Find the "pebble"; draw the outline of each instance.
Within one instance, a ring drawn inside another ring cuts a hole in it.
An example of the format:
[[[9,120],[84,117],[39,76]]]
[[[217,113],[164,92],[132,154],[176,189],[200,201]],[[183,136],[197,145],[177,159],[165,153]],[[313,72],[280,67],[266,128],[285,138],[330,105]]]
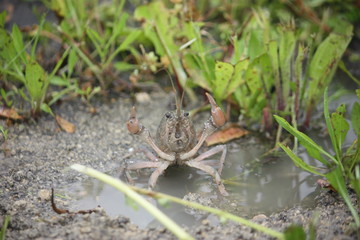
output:
[[[38,197],[39,197],[41,201],[49,201],[51,197],[50,191],[45,189],[41,189],[38,193]]]

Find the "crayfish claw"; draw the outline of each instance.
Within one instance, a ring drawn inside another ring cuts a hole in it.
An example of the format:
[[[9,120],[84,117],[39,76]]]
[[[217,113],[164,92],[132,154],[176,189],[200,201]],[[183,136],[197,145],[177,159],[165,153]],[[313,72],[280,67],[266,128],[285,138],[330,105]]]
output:
[[[130,117],[126,124],[129,132],[133,134],[137,134],[140,131],[141,127],[137,118],[136,117],[136,110],[134,106],[133,106],[130,113]]]
[[[213,120],[213,121],[216,126],[216,127],[220,127],[224,125],[226,121],[225,116],[223,112],[219,106],[216,103],[214,99],[210,94],[206,93],[205,93],[210,103],[211,107],[211,113]]]

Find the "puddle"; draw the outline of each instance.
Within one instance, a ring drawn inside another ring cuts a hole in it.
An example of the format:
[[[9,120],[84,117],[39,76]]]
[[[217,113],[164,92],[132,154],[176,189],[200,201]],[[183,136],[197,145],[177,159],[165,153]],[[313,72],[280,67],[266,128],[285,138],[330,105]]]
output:
[[[226,199],[231,201],[218,202],[217,207],[231,212],[242,217],[251,218],[255,215],[262,213],[267,215],[298,204],[310,207],[314,204],[314,197],[318,195],[316,185],[316,181],[319,177],[308,173],[296,167],[288,156],[281,151],[274,157],[258,158],[262,153],[272,146],[266,146],[262,143],[247,141],[247,145],[243,147],[233,143],[228,144],[228,152],[221,178],[227,181],[226,188],[230,194]],[[160,225],[151,215],[141,208],[135,210],[127,204],[123,194],[114,189],[95,180],[90,180],[65,188],[73,200],[72,210],[85,209],[91,209],[99,205],[104,208],[108,215],[113,216],[121,215],[129,217],[132,222],[143,228]],[[215,197],[216,187],[212,177],[200,171],[186,167],[173,167],[168,169],[164,175],[160,177],[155,190],[182,198],[189,193],[195,193],[206,201],[210,200]],[[148,199],[155,204],[167,215],[181,225],[193,227],[200,223],[203,218],[214,219],[207,215],[193,214],[182,206],[172,203],[166,207],[159,205],[154,199]],[[332,146],[329,137],[321,138],[321,130],[307,132],[310,136],[325,149],[331,153]],[[138,187],[147,188],[147,182],[152,170],[142,170],[140,175],[132,174]],[[341,103],[346,103],[349,109],[356,98],[354,95],[345,95],[332,103],[330,108],[334,109]],[[299,152],[300,157],[309,164],[320,167],[319,162],[311,158],[304,152]],[[344,145],[348,147],[356,137],[351,128]],[[218,160],[220,156],[210,158]],[[229,205],[233,206],[227,209]]]
[[[253,147],[247,145],[245,149],[229,150],[223,171],[222,178],[228,180],[226,187],[230,194],[231,202],[241,210],[235,214],[245,217],[251,217],[260,213],[268,214],[301,203],[304,199],[308,199],[307,204],[312,204],[314,190],[317,177],[309,174],[297,168],[287,156],[283,155],[278,158],[264,159],[260,160],[256,157],[260,154],[259,148],[255,143]],[[90,209],[99,205],[104,208],[108,215],[113,216],[121,215],[129,217],[131,221],[141,227],[147,227],[159,225],[149,213],[140,207],[136,210],[127,204],[123,194],[111,187],[93,179],[89,180],[66,189],[72,198],[76,198],[72,209]],[[172,167],[167,170],[165,175],[161,176],[158,181],[156,191],[162,192],[182,198],[190,192],[199,194],[207,199],[214,197],[216,187],[211,177],[203,172],[187,167]],[[198,224],[202,217],[206,219],[207,215],[192,215],[182,206],[173,203],[165,207],[158,204],[155,200],[149,199],[155,204],[166,214],[178,223],[189,227]],[[150,170],[143,170],[139,175],[132,173],[137,186],[146,188]],[[306,154],[301,156],[306,159]],[[212,159],[218,159],[218,155]]]

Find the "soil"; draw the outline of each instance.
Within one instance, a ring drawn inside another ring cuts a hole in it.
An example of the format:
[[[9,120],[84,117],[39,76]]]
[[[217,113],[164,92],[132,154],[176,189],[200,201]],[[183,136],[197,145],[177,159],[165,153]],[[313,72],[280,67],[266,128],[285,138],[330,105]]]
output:
[[[89,113],[87,106],[78,100],[68,101],[54,107],[54,112],[76,125],[76,132],[71,134],[60,130],[53,117],[45,114],[35,121],[18,122],[9,127],[8,139],[1,139],[0,168],[0,224],[2,224],[6,215],[10,215],[11,219],[6,234],[6,239],[177,239],[173,234],[161,227],[141,229],[124,216],[110,217],[100,208],[98,212],[81,215],[77,214],[65,214],[59,215],[52,210],[49,195],[51,188],[62,189],[74,183],[83,181],[88,177],[70,169],[69,166],[76,163],[91,167],[114,176],[118,176],[119,169],[124,166],[124,161],[133,149],[142,144],[128,133],[125,125],[132,103],[128,97],[122,96],[105,103],[100,100],[94,103],[97,113]],[[310,224],[314,222],[316,229],[316,239],[357,239],[357,233],[353,223],[353,219],[347,207],[337,194],[324,189],[316,198],[315,207],[309,208],[302,206],[295,206],[267,216],[262,214],[255,216],[252,220],[275,230],[282,231],[287,227],[294,224],[303,226],[308,232]],[[221,224],[213,223],[211,216],[194,229],[187,228],[188,232],[197,239],[269,239],[266,235],[232,222]],[[155,132],[161,115],[169,108],[170,96],[160,92],[150,94],[150,101],[143,97],[144,102],[137,104],[139,119],[149,128],[151,132]],[[59,207],[64,208],[71,206],[71,200],[56,197],[56,201]],[[353,204],[359,206],[354,194],[351,193]],[[6,122],[0,122],[4,126]]]

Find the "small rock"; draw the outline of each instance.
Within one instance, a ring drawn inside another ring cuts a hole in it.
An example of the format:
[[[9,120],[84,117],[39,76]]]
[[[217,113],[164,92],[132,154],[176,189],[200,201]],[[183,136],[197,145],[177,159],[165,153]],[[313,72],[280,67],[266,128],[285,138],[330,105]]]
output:
[[[38,192],[38,197],[39,197],[41,201],[49,201],[51,196],[50,191],[45,189],[43,189]]]
[[[252,221],[257,222],[262,222],[268,218],[266,215],[262,214],[259,214],[255,216],[252,218]]]
[[[151,99],[150,98],[149,94],[145,92],[142,92],[135,94],[136,101],[140,103],[146,103],[150,102]]]
[[[27,202],[26,200],[17,200],[19,201],[15,201],[13,205],[13,208],[17,210],[24,209],[28,203]]]

